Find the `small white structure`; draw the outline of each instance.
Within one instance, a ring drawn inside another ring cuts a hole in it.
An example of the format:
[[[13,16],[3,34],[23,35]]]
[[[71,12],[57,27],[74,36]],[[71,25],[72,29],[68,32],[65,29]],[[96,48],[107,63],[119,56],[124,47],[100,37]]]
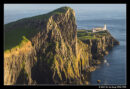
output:
[[[104,26],[103,30],[107,30],[106,25],[105,23]]]
[[[92,32],[98,32],[102,31],[107,30],[106,23],[102,29],[102,27],[94,28],[93,27]]]

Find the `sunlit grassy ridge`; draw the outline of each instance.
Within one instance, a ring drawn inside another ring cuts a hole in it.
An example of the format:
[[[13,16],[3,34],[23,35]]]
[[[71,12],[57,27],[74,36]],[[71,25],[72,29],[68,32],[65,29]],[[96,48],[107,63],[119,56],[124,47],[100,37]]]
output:
[[[8,50],[17,46],[18,48],[18,46],[21,47],[23,42],[24,42],[24,43],[28,41],[31,36],[31,34],[34,33],[32,32],[36,30],[25,29],[27,28],[22,28],[20,29],[15,29],[7,31],[5,31],[4,36],[4,50]]]
[[[46,14],[41,15],[27,18],[21,19],[17,21],[9,23],[4,25],[4,51],[6,50],[10,50],[10,49],[20,45],[24,40],[25,42],[25,39],[23,39],[23,35],[27,40],[31,40],[29,39],[34,36],[38,31],[39,33],[39,30],[42,30],[49,18],[49,17],[54,15],[59,14],[65,13],[68,9],[71,9],[68,7],[61,7],[63,8],[59,8],[53,11]]]
[[[77,30],[77,35],[78,39],[79,39],[83,41],[89,39],[99,39],[104,36],[108,34],[107,31],[103,31],[95,33],[92,32],[92,30]]]

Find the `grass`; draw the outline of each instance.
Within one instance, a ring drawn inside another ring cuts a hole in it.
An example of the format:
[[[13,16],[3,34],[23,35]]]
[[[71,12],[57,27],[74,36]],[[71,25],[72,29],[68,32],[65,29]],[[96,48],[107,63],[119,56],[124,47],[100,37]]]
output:
[[[7,46],[5,46],[4,51],[5,52],[10,52],[11,50],[12,49],[21,48],[25,43],[29,41],[25,36],[21,37],[23,38],[20,43],[15,46],[12,47],[12,45],[9,44],[11,44],[13,43],[8,44]],[[10,50],[9,48],[8,50],[6,47],[10,47],[11,46]]]
[[[102,32],[97,32],[98,35],[104,36],[108,34],[107,31],[100,31]]]
[[[96,33],[91,33],[91,31],[89,30],[78,30],[77,33],[78,39],[83,40],[92,39],[96,39],[94,35]]]
[[[9,23],[4,25],[4,51],[9,50],[13,48],[21,46],[22,42],[29,40],[30,40],[30,38],[34,36],[39,30],[42,30],[39,28],[43,27],[44,24],[45,26],[46,22],[47,20],[48,22],[48,19],[50,16],[58,14],[58,15],[64,13],[69,9],[71,8],[68,7],[61,7],[63,8],[59,8],[53,11],[46,14],[36,16],[27,18],[21,19],[17,21]],[[39,24],[42,24],[42,27],[41,25]]]
[[[100,39],[102,37],[107,35],[108,34],[107,31],[103,31],[95,33],[92,32],[92,30],[87,30],[81,29],[83,30],[77,30],[77,35],[78,39],[82,40],[82,41],[90,39]]]
[[[86,30],[85,29],[81,29],[76,31],[79,33],[86,32]]]
[[[99,39],[93,36],[81,36],[83,37],[78,37],[78,39],[82,40],[93,39]]]
[[[28,29],[22,28],[24,29],[20,28],[22,29],[15,29],[7,31],[5,31],[4,36],[4,51],[7,50],[8,50],[14,47],[19,46],[19,47],[23,45],[22,44],[28,41],[29,41],[29,39],[31,36],[33,32],[32,31],[36,32],[35,31],[35,30],[30,31],[30,29]]]

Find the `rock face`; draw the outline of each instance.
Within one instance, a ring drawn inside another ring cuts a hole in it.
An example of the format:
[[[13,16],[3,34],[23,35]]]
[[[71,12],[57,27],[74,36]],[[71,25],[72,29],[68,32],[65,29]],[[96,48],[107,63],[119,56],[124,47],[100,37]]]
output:
[[[89,39],[82,41],[86,44],[88,44],[91,50],[92,58],[95,62],[95,60],[100,60],[104,59],[104,55],[107,55],[109,50],[113,48],[112,47],[116,46],[114,45],[119,45],[119,42],[112,36],[111,35],[108,31],[105,31],[106,35],[102,36],[99,38],[97,37],[99,36],[97,32],[96,37],[97,38],[99,39]]]
[[[25,43],[22,47],[18,48],[14,48],[7,52],[4,52],[4,83],[5,85],[26,84],[88,84],[88,82],[84,80],[88,77],[84,75],[84,72],[89,71],[89,69],[92,65],[90,64],[92,64],[91,60],[94,59],[99,56],[103,56],[104,53],[107,48],[112,47],[115,43],[114,39],[109,37],[104,37],[100,40],[99,41],[95,40],[86,40],[86,43],[81,41],[77,39],[77,29],[74,10],[68,7],[62,7],[43,16],[43,15],[38,16],[24,19],[13,23],[7,24],[9,25],[5,26],[5,30],[9,30],[21,27],[25,27],[34,28],[34,33],[29,37],[29,41]]]
[[[92,61],[90,58],[89,61],[90,66],[93,66],[99,64],[104,61],[104,55],[107,55],[110,49],[112,49],[115,45],[119,45],[119,43],[108,31],[108,30],[96,33],[87,33],[85,34],[93,35],[90,37],[94,37],[92,40],[91,38],[85,39],[81,39],[82,37],[87,36],[89,35],[86,35],[80,36],[83,31],[84,33],[87,31],[85,30],[82,31],[78,30],[78,36],[79,34],[78,38],[81,40],[82,40],[83,43],[87,44],[90,50],[90,52],[92,56]]]

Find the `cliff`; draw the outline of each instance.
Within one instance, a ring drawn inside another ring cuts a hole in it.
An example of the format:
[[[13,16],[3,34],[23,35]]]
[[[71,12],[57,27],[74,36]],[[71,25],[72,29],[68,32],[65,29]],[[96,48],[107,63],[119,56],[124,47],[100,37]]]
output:
[[[108,30],[95,33],[94,33],[91,31],[86,32],[87,30],[78,30],[78,39],[80,39],[83,43],[88,44],[89,47],[92,55],[92,60],[90,60],[90,64],[93,65],[98,64],[102,63],[100,62],[104,60],[104,56],[107,55],[112,48],[113,47],[116,45],[119,45],[119,43],[108,31]]]
[[[112,36],[110,34],[104,37],[103,38],[102,36],[100,40],[91,40],[89,39],[85,40],[77,39],[77,29],[74,10],[68,7],[63,7],[55,10],[49,13],[43,15],[22,19],[5,25],[4,28],[5,32],[4,63],[4,83],[5,85],[26,84],[88,84],[87,77],[85,73],[92,70],[90,70],[94,62],[91,62],[102,55],[102,58],[105,51],[113,46],[116,42]],[[108,45],[106,46],[101,46],[103,45]]]

